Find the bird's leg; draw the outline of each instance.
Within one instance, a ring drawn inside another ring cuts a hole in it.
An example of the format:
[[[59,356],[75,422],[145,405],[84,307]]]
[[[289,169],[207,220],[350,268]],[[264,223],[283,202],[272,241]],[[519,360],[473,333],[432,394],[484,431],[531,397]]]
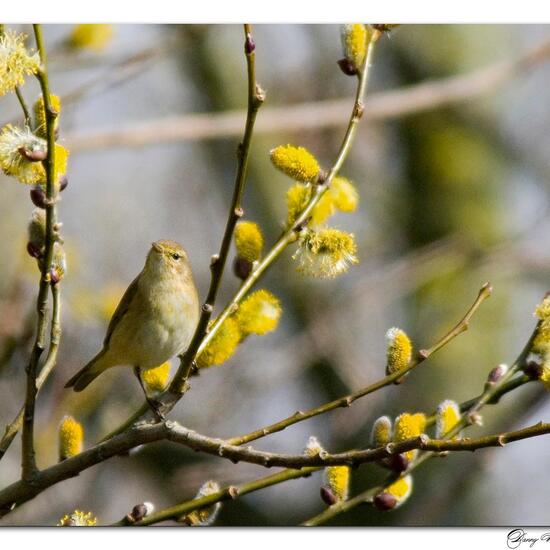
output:
[[[134,373],[138,380],[145,396],[146,401],[151,409],[157,420],[161,421],[165,420],[165,414],[160,410],[161,402],[157,401],[149,396],[146,389],[141,376],[141,370],[139,366],[134,366]]]

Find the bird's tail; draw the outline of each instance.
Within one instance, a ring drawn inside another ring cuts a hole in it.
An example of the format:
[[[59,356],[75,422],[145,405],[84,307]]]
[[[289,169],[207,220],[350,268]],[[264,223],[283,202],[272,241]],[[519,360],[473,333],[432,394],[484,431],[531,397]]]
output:
[[[111,362],[107,361],[106,352],[107,351],[103,350],[95,356],[90,362],[79,371],[66,383],[65,388],[73,387],[74,391],[79,392],[83,390],[97,377],[108,368],[112,366]]]

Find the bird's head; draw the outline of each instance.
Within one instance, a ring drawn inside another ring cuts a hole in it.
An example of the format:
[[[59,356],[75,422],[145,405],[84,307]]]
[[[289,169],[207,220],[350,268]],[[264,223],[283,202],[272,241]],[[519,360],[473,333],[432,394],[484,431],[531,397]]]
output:
[[[146,268],[154,272],[159,276],[175,275],[176,276],[191,276],[191,267],[187,253],[183,247],[175,241],[169,240],[160,240],[153,243],[147,258]]]

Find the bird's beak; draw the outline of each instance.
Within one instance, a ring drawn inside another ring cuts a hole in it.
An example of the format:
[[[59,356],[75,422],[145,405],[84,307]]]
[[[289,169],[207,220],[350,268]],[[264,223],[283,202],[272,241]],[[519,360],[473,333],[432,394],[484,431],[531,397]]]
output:
[[[153,241],[152,246],[153,248],[160,253],[164,250],[163,249],[158,243],[154,242]]]

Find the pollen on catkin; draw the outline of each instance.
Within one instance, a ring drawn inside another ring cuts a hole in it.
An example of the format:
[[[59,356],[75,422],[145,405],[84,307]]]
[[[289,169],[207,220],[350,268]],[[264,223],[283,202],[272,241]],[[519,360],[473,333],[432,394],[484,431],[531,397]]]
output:
[[[74,26],[68,41],[70,47],[77,49],[87,49],[97,51],[102,51],[109,43],[112,39],[113,33],[113,27],[109,24],[79,24]]]
[[[46,137],[46,116],[43,96],[40,96],[33,106],[34,118],[34,129],[37,135],[45,139]],[[61,113],[61,101],[58,95],[50,94],[50,103],[52,107],[57,113]],[[59,117],[56,117],[54,124],[54,130],[57,130],[59,121]]]
[[[40,64],[40,59],[38,53],[32,53],[27,50],[25,46],[26,35],[17,33],[11,30],[8,30],[0,36],[0,96],[4,95],[15,90],[15,88],[24,84],[26,76],[34,74],[38,71]]]
[[[533,340],[529,356],[527,358],[527,363],[533,362],[540,365],[541,369],[539,379],[544,385],[546,389],[550,391],[550,296],[546,296],[537,306],[534,313],[540,320],[535,336]]]
[[[202,352],[198,356],[196,361],[198,368],[205,368],[216,365],[221,365],[232,356],[242,337],[238,322],[232,317],[228,317],[223,322],[220,328]]]
[[[349,491],[350,475],[351,471],[350,466],[331,466],[324,469],[324,484],[331,492],[337,502],[347,500]]]
[[[293,179],[303,183],[315,182],[320,172],[320,167],[315,157],[306,149],[288,144],[279,146],[270,151],[270,155],[271,161],[275,167]]]
[[[347,271],[351,265],[359,262],[356,255],[357,248],[353,234],[348,233],[332,228],[327,228],[317,231],[309,230],[303,231],[300,236],[298,249],[292,258],[298,262],[297,271],[309,276],[323,278],[333,278]]]
[[[58,526],[67,527],[90,526],[95,526],[97,523],[97,519],[92,512],[87,512],[76,510],[75,511],[62,517],[57,525]]]
[[[446,400],[439,404],[436,413],[436,438],[440,439],[456,426],[461,419],[460,409],[456,402],[451,400]],[[461,437],[458,433],[454,438]]]
[[[399,328],[393,327],[388,330],[386,334],[386,362],[386,374],[389,375],[402,370],[409,365],[412,355],[412,344],[407,334]]]
[[[243,301],[234,316],[243,337],[252,334],[263,335],[273,330],[277,327],[282,311],[279,300],[270,292],[264,289],[262,289],[254,292]]]
[[[164,390],[168,381],[170,373],[170,362],[166,362],[154,368],[143,371],[142,372],[141,376],[144,383],[149,390],[153,392],[160,392]]]
[[[356,70],[360,70],[363,65],[365,59],[367,48],[367,43],[370,31],[365,24],[346,24],[341,26],[341,38],[343,53],[344,57],[351,62]]]
[[[286,196],[287,210],[287,225],[292,226],[306,207],[311,199],[312,193],[312,187],[309,185],[304,185],[297,183],[288,189]],[[316,226],[320,225],[328,219],[336,210],[332,197],[327,190],[320,198],[310,213],[310,226]]]
[[[0,133],[0,166],[5,174],[17,178],[21,183],[28,184],[34,184],[40,182],[43,178],[45,173],[42,163],[36,160],[32,160],[35,155],[38,158],[45,158],[47,149],[46,141],[34,135],[28,127],[22,129],[16,126],[9,124],[4,127]]]
[[[237,224],[234,235],[237,252],[238,257],[242,258],[250,262],[256,261],[260,259],[264,243],[263,235],[257,223],[249,221],[242,221]]]
[[[422,413],[417,413],[413,414],[409,413],[403,413],[395,419],[394,426],[394,441],[399,442],[421,435],[424,431],[426,424],[426,416]],[[418,449],[414,449],[403,453],[409,461],[412,461],[418,453]]]
[[[380,417],[373,423],[371,435],[371,443],[374,448],[384,446],[390,442],[391,442],[393,435],[392,423],[391,419],[387,416]]]
[[[217,502],[210,506],[193,511],[178,520],[191,526],[208,526],[214,523],[221,508],[221,502]],[[197,499],[216,493],[221,490],[219,485],[216,481],[209,480],[201,486],[195,497]]]
[[[333,180],[327,193],[329,194],[335,207],[342,212],[352,212],[356,210],[359,200],[359,196],[357,190],[352,182],[345,177],[337,176]]]
[[[84,433],[82,425],[71,416],[66,415],[62,420],[59,427],[59,461],[75,456],[81,452],[83,447]]]

